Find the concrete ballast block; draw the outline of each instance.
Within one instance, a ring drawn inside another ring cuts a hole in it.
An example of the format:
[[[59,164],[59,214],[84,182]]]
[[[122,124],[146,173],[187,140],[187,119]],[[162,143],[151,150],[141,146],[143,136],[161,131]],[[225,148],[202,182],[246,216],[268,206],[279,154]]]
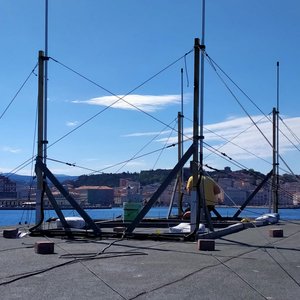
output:
[[[114,232],[119,233],[123,233],[126,229],[126,227],[122,227],[120,226],[118,227],[114,227],[113,230]]]
[[[19,229],[17,228],[15,229],[7,229],[3,230],[3,237],[6,238],[14,238],[14,239],[18,237]]]
[[[198,242],[198,250],[209,251],[214,251],[215,249],[215,240],[211,239],[199,239]]]
[[[283,229],[270,229],[269,232],[269,236],[272,237],[283,237]]]
[[[54,252],[54,242],[48,241],[39,241],[35,243],[35,247],[34,248],[36,253],[41,254],[53,254]]]

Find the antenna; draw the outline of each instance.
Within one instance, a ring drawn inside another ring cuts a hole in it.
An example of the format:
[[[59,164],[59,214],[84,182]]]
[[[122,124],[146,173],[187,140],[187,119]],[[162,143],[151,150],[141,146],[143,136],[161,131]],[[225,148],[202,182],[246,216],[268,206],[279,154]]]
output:
[[[277,89],[276,94],[277,92],[276,99],[277,97],[276,104],[276,108],[273,108],[273,168],[272,187],[273,191],[272,196],[273,208],[273,212],[276,213],[278,212],[278,206],[279,202],[278,198],[279,180],[279,62],[277,62],[277,66],[276,70],[277,74]]]
[[[43,123],[44,129],[44,146],[43,153],[44,157],[44,162],[46,165],[47,155],[47,107],[48,87],[48,39],[48,0],[45,0],[45,52],[45,57],[46,57],[44,69],[45,80],[44,81],[44,125]]]
[[[199,159],[200,165],[200,172],[202,171],[203,165],[203,141],[204,137],[203,132],[203,126],[204,120],[203,122],[204,108],[204,57],[205,43],[205,0],[202,0],[202,31],[201,44],[200,49],[202,49],[201,53],[200,54],[200,90],[200,125],[199,123],[200,129],[200,155]]]

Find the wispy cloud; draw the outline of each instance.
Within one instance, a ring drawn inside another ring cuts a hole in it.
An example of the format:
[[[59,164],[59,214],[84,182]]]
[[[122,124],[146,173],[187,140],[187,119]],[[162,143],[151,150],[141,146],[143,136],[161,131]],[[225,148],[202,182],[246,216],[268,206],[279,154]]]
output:
[[[2,151],[7,152],[14,154],[20,153],[21,151],[21,149],[9,147],[10,146],[4,146],[3,148],[2,146]]]
[[[219,123],[209,124],[204,126],[204,144],[206,149],[216,149],[235,159],[253,159],[255,155],[264,158],[268,158],[272,156],[272,122],[264,116],[252,116],[252,120],[257,124],[256,127],[248,117],[231,118]],[[279,150],[282,155],[295,149],[295,146],[300,147],[299,143],[295,137],[300,137],[300,117],[288,118],[284,119],[284,124],[280,122],[279,131]],[[177,142],[177,136],[175,135],[171,138],[161,138],[156,141],[163,143],[167,142],[170,144]],[[184,129],[185,140],[191,139],[193,128],[189,127]]]
[[[74,127],[78,125],[80,123],[77,121],[67,121],[66,124],[66,126],[70,127]]]
[[[80,103],[92,105],[97,105],[106,107],[111,106],[114,108],[129,110],[141,109],[147,112],[153,112],[163,108],[169,105],[179,104],[181,100],[181,95],[143,95],[133,94],[125,96],[124,95],[110,96],[106,96],[94,98],[85,101],[81,101],[77,100],[71,102],[74,103]]]
[[[138,137],[151,136],[155,136],[159,135],[168,134],[170,133],[170,130],[165,130],[167,131],[155,132],[140,132],[134,133],[123,135],[123,137]]]

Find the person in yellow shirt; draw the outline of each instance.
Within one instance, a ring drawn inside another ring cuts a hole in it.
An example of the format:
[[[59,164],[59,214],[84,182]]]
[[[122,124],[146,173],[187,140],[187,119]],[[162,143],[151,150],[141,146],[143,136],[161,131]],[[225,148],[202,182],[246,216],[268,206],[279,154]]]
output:
[[[204,184],[203,188],[205,201],[206,201],[206,205],[209,211],[210,211],[214,210],[215,204],[218,203],[218,199],[217,199],[216,195],[220,194],[221,191],[219,187],[213,179],[207,176],[202,176],[200,185],[201,187],[201,184]],[[193,186],[193,176],[190,176],[187,182],[186,188],[189,195],[191,191]]]

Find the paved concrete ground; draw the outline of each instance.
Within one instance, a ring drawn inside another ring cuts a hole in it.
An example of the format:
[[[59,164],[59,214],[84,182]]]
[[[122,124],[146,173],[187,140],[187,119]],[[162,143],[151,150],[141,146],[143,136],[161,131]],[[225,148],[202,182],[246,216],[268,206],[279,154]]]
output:
[[[215,240],[215,251],[199,251],[195,242],[172,242],[145,240],[87,240],[83,239],[69,240],[58,238],[50,238],[55,244],[55,253],[50,255],[36,254],[33,247],[35,242],[49,240],[44,237],[26,237],[15,239],[0,238],[0,299],[104,299],[285,299],[300,299],[300,221],[296,222],[280,222],[279,224],[247,229]],[[268,236],[271,228],[283,228],[284,238],[275,238]]]

